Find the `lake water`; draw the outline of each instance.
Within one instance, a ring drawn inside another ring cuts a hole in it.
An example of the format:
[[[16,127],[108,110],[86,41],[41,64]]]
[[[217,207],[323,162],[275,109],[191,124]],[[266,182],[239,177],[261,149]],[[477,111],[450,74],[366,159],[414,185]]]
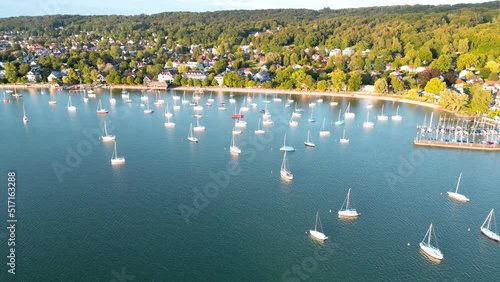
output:
[[[396,102],[340,99],[338,106],[331,106],[329,97],[314,107],[315,124],[307,122],[312,110],[308,105],[316,96],[291,96],[304,109],[297,128],[290,128],[288,122],[295,106],[285,107],[287,96],[280,102],[273,101],[273,96],[255,95],[253,100],[258,106],[243,114],[248,124],[236,141],[243,154],[239,156],[230,155],[229,149],[233,120],[234,105],[228,102],[228,93],[213,93],[214,106],[205,106],[209,91],[199,102],[204,107],[201,122],[206,128],[205,132],[195,134],[200,143],[189,143],[187,138],[190,123],[196,124],[192,108],[184,103],[179,110],[173,111],[173,91],[161,93],[172,111],[176,128],[165,128],[164,106],[154,107],[155,94],[147,94],[154,114],[144,115],[139,92],[130,91],[133,103],[127,104],[115,89],[116,105],[109,105],[109,90],[98,90],[97,98],[84,102],[81,94],[62,92],[41,95],[35,90],[23,90],[24,97],[0,104],[1,172],[7,180],[7,171],[14,170],[17,176],[16,276],[7,273],[7,191],[2,188],[0,207],[3,224],[0,249],[4,261],[0,281],[373,281],[418,281],[429,280],[452,281],[497,281],[500,277],[500,245],[482,236],[478,230],[491,209],[500,212],[498,153],[413,147],[412,141],[416,134],[415,126],[430,116],[431,109]],[[444,259],[441,263],[433,262],[419,252],[419,245],[432,221]],[[116,135],[118,154],[126,158],[125,165],[112,166],[110,162],[114,144],[94,139],[102,129],[105,120],[110,133]],[[279,172],[283,156],[280,150],[286,132],[288,145],[296,147],[297,151],[287,154],[289,167],[295,179],[288,183],[280,179]],[[339,220],[337,213],[344,201],[348,188],[352,188],[351,203],[362,215],[356,220]],[[268,107],[275,125],[263,126],[267,133],[259,138],[254,133],[266,99],[270,100]],[[317,210],[328,240],[321,244],[311,239],[305,232],[313,228]],[[472,200],[465,204],[454,202],[445,193],[455,188],[460,171],[463,175],[459,190]],[[344,112],[349,102],[356,118],[336,127],[339,108]],[[376,124],[371,130],[363,128],[368,103],[373,103],[369,118]],[[98,98],[111,113],[101,116],[96,115]],[[323,117],[332,136],[319,137]],[[397,122],[390,119],[398,105],[404,120]],[[78,111],[70,114],[66,108],[69,94]],[[316,148],[303,146],[309,129]],[[383,104],[389,121],[375,120]],[[247,95],[234,93],[238,108]],[[350,144],[339,144],[344,127]],[[227,111],[217,111],[217,103],[227,101]],[[23,102],[29,119],[27,126],[22,121]],[[50,98],[57,100],[58,105],[48,105]],[[186,99],[192,100],[192,92],[186,92]]]

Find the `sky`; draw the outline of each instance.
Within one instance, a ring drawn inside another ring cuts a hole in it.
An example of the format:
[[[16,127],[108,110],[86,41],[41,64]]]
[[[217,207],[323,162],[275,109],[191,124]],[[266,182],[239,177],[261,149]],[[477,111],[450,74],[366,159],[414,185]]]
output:
[[[432,0],[346,0],[342,1],[322,0],[305,1],[303,0],[185,0],[181,1],[171,0],[85,0],[26,0],[22,1],[4,0],[0,0],[0,18],[20,16],[36,16],[56,14],[104,15],[109,14],[134,15],[137,14],[152,14],[173,11],[186,11],[199,12],[223,10],[250,9],[300,8],[304,8],[317,10],[327,7],[335,9],[377,6],[400,5],[411,5],[418,4],[425,5],[488,2],[485,0],[466,0],[462,1],[458,0],[442,0],[438,1]]]

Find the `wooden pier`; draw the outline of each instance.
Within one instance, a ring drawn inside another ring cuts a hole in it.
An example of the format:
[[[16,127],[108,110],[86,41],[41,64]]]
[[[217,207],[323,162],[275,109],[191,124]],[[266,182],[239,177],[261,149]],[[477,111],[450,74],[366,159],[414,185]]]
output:
[[[415,146],[424,146],[433,147],[446,148],[459,149],[472,150],[493,151],[500,151],[500,145],[492,144],[465,143],[457,142],[449,142],[430,140],[422,140],[414,139],[413,142]]]

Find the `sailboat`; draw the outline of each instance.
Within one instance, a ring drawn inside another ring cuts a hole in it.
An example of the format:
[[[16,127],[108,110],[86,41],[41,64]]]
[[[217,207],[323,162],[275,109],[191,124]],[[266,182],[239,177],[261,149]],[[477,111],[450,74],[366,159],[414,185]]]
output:
[[[330,101],[330,106],[334,106],[338,105],[338,102],[334,101],[334,97],[333,96],[331,103]]]
[[[232,154],[236,154],[237,155],[241,154],[241,149],[237,147],[235,143],[234,134],[232,134],[232,137],[230,147],[230,151]]]
[[[435,246],[431,244],[432,237],[433,233],[432,234],[433,228],[433,224],[431,223],[429,228],[424,238],[423,239],[420,243],[420,248],[424,253],[432,258],[439,260],[443,260],[443,255],[439,248],[437,246],[437,238],[434,234],[436,244]]]
[[[456,188],[454,192],[449,191],[447,193],[449,197],[458,201],[464,202],[468,202],[470,201],[469,198],[468,198],[462,194],[458,193],[458,190],[462,174],[463,173],[460,173]]]
[[[111,141],[115,140],[117,138],[113,135],[110,135],[107,130],[106,120],[105,122],[104,120],[104,136],[103,134],[102,139],[104,142]]]
[[[280,171],[281,178],[282,178],[285,180],[289,181],[293,180],[293,175],[287,168],[287,164],[286,153],[285,151],[284,155]]]
[[[123,89],[122,88],[121,97],[125,99],[129,98],[129,92],[127,90]]]
[[[281,146],[280,151],[285,152],[297,151],[296,150],[295,148],[291,146],[287,146],[286,143],[286,133],[284,136],[284,143],[282,147]]]
[[[173,109],[175,110],[179,110],[180,109],[180,105],[177,105],[177,100],[179,99],[175,100],[174,98],[174,102]]]
[[[247,122],[243,120],[240,118],[238,118],[235,122],[235,126],[238,127],[245,127],[247,126]]]
[[[323,121],[322,127],[319,133],[320,136],[330,136],[330,131],[327,131],[325,128],[325,117]]]
[[[67,107],[68,111],[74,111],[76,110],[76,106],[74,106],[72,105],[71,96],[69,96],[68,104]]]
[[[349,102],[345,112],[344,114],[344,118],[354,118],[355,116],[355,114],[351,112],[350,111],[350,102]]]
[[[363,127],[368,128],[372,128],[374,125],[374,123],[370,121],[369,120],[369,110],[367,113],[367,117],[365,122],[363,123]]]
[[[349,143],[349,139],[345,137],[345,128],[343,131],[343,135],[341,139],[340,138],[340,143],[343,144],[347,144]]]
[[[309,119],[307,120],[310,122],[315,122],[316,120],[315,116],[314,118],[313,115],[314,106],[311,110],[311,115]]]
[[[165,100],[160,99],[159,94],[158,92],[156,96],[156,101],[154,103],[155,106],[159,107],[163,105],[164,101]]]
[[[181,99],[180,98],[180,96],[176,95],[174,91],[173,97],[172,97],[174,101]]]
[[[26,114],[24,104],[23,105],[23,122],[26,124],[28,122],[28,118]]]
[[[209,98],[207,100],[209,103],[213,103],[214,101],[214,99],[212,97],[212,93],[210,93]]]
[[[294,103],[294,99],[293,101],[292,96],[290,93],[289,96],[287,100],[287,103],[290,104]]]
[[[125,162],[125,158],[123,157],[118,157],[117,152],[116,140],[114,143],[114,151],[111,160],[112,165],[121,164]]]
[[[307,140],[304,142],[305,146],[310,147],[315,147],[315,145],[312,141],[310,137],[310,132],[308,129]]]
[[[293,114],[289,122],[290,127],[297,127],[298,125],[298,121],[297,121],[293,119]]]
[[[205,131],[205,126],[201,125],[200,124],[199,120],[201,119],[197,118],[197,124],[194,128],[194,131],[198,132],[201,131]]]
[[[169,109],[169,105],[167,102],[166,106],[164,116],[168,118],[172,117],[172,114]]]
[[[149,108],[149,101],[147,101],[146,106],[147,107],[143,112],[146,114],[151,114],[155,111],[154,110]]]
[[[97,114],[108,114],[108,110],[102,108],[102,105],[101,100],[99,100],[97,110],[96,109]]]
[[[113,99],[112,88],[110,88],[110,100],[109,98],[110,104],[112,104],[116,103],[116,99],[114,97]]]
[[[233,126],[232,133],[233,135],[237,135],[242,134],[242,131],[235,128],[237,127]]]
[[[3,99],[4,103],[8,103],[10,101],[8,100],[10,99],[6,98],[6,94],[5,91],[3,96],[5,97]]]
[[[165,126],[170,128],[175,127],[175,123],[170,121],[170,116],[167,116],[167,122],[164,123]]]
[[[349,188],[346,198],[341,208],[338,213],[339,217],[353,218],[358,216],[361,214],[357,212],[356,209],[350,207],[350,196],[351,188]]]
[[[231,118],[236,119],[245,117],[244,116],[244,115],[240,113],[237,112],[237,105],[235,102],[235,108],[234,112],[231,116]]]
[[[492,209],[484,222],[481,227],[481,231],[484,235],[493,240],[498,241],[500,242],[500,235],[497,233],[496,228],[496,223],[494,219],[494,209]],[[493,228],[496,230],[492,230],[491,222],[493,221]]]
[[[88,102],[89,98],[86,96],[86,92],[84,89],[83,94],[83,100],[84,102]]]
[[[88,90],[87,93],[88,97],[91,98],[95,98],[96,96],[95,92],[92,88]]]
[[[53,105],[57,104],[57,101],[55,100],[50,99],[48,102],[49,105]]]
[[[322,229],[321,222],[319,218],[319,212],[317,212],[316,217],[315,226],[314,230],[309,230],[309,234],[314,238],[320,240],[325,240],[329,238],[322,232],[319,232],[317,229],[318,222],[319,220],[320,224],[321,231],[323,231]]]
[[[185,98],[185,94],[186,94],[184,90],[183,96],[181,102],[183,104],[187,104],[190,102]]]
[[[242,104],[240,108],[240,112],[248,112],[249,110],[249,108],[245,105],[245,101],[246,101],[244,98]]]
[[[388,116],[386,114],[385,116],[383,112],[384,108],[384,105],[382,105],[381,114],[377,116],[377,119],[383,121],[388,120]]]
[[[271,117],[271,115],[269,111],[268,110],[267,104],[265,104],[265,108],[263,112],[263,115],[262,115],[264,119],[270,119]],[[261,111],[262,113],[262,110]]]
[[[402,120],[402,116],[400,115],[399,114],[399,105],[397,108],[396,114],[391,117],[392,120],[398,120],[396,121]]]
[[[261,129],[260,124],[261,126],[261,119],[259,118],[258,124],[258,128],[253,132],[258,135],[259,134],[264,134],[265,132],[265,130]]]
[[[339,109],[339,114],[338,119],[335,123],[336,126],[337,124],[337,126],[345,124],[345,120],[341,119],[341,109]]]
[[[197,143],[198,141],[199,140],[195,137],[194,136],[193,130],[192,123],[190,125],[189,136],[188,134],[188,139],[190,142],[194,142]]]

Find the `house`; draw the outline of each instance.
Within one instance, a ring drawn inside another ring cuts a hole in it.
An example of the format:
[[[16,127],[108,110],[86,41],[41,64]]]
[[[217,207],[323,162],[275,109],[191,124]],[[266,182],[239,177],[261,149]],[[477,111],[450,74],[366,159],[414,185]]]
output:
[[[167,72],[163,72],[159,74],[158,75],[158,81],[161,82],[166,82],[170,84],[172,84],[174,80],[174,78],[176,74],[176,72],[172,71],[165,71]]]
[[[223,75],[219,74],[214,77],[214,78],[218,83],[219,86],[221,86],[223,82]]]
[[[416,71],[415,67],[412,65],[405,65],[400,67],[400,71],[410,73],[415,73]]]
[[[47,80],[49,83],[53,80],[57,81],[61,79],[62,77],[61,73],[59,72],[53,71],[47,78]]]
[[[97,76],[97,82],[101,82],[102,83],[106,82],[106,75],[107,77],[106,73],[102,72],[100,72]]]
[[[153,75],[149,74],[148,74],[144,76],[143,81],[144,83],[148,84],[152,82],[153,80]]]
[[[35,72],[31,71],[29,71],[26,75],[28,81],[34,83],[32,82],[36,82],[41,78],[39,74]]]
[[[5,76],[5,72],[6,74],[5,70],[0,70],[0,79],[3,79]]]
[[[196,71],[190,70],[192,71],[187,71],[184,73],[184,77],[189,79],[190,78],[194,80],[203,80],[207,78],[207,76],[206,72],[202,71]]]
[[[254,77],[253,77],[255,81],[265,82],[266,81],[270,80],[271,78],[268,72],[266,71],[261,71],[256,74],[255,73]]]

